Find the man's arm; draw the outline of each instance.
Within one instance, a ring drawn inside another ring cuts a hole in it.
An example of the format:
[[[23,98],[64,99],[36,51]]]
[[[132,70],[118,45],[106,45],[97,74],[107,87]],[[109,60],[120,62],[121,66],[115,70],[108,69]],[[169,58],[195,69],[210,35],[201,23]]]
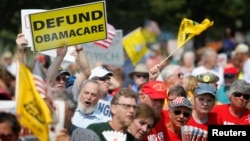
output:
[[[83,81],[87,79],[88,79],[89,76],[91,72],[91,68],[87,58],[84,51],[83,47],[81,45],[77,45],[75,46],[76,52],[76,61],[78,65],[79,69],[79,76],[78,74],[76,81],[77,79],[77,83],[79,87],[82,82]]]
[[[25,56],[24,47],[23,46],[27,44],[28,44],[28,40],[25,38],[23,33],[21,33],[17,35],[16,42],[17,46],[18,58],[21,63],[25,63]]]
[[[64,58],[67,52],[67,46],[65,45],[66,46],[57,49],[57,55],[53,62],[50,65],[46,73],[46,77],[47,83],[48,85],[53,86],[54,83],[58,72],[58,68],[59,69]]]

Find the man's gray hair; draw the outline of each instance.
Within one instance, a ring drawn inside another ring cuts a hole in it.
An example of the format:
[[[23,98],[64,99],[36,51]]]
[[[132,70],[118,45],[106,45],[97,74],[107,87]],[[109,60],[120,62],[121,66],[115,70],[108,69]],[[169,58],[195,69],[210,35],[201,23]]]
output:
[[[244,80],[235,80],[231,85],[228,92],[227,91],[227,96],[230,98],[231,97],[233,93],[238,92],[245,93],[250,95],[250,84],[248,83]]]
[[[180,70],[180,66],[178,66],[180,65],[170,64],[165,67],[164,68],[161,72],[161,75],[163,79],[163,81],[167,81],[165,80],[170,76],[174,74],[174,72],[176,72],[179,68]]]
[[[82,89],[83,89],[85,85],[89,83],[93,83],[97,84],[99,89],[98,90],[98,95],[100,92],[100,85],[96,80],[92,79],[88,79],[88,80],[83,81],[80,86],[79,89],[79,95]]]

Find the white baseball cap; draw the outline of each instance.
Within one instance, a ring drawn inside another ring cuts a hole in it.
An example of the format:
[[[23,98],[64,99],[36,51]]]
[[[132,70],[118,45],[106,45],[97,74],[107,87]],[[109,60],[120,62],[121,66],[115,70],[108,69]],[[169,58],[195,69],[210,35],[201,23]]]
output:
[[[113,73],[112,72],[107,70],[106,68],[99,66],[94,68],[91,70],[91,73],[88,79],[91,79],[95,77],[103,77],[107,75],[113,76]]]

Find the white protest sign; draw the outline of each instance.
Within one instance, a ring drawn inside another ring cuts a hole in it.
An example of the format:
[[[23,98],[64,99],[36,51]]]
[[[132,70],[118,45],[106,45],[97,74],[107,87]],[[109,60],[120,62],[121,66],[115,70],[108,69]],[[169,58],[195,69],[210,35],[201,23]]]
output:
[[[25,47],[31,47],[31,50],[34,51],[34,47],[32,38],[31,29],[30,23],[29,14],[42,12],[47,10],[37,9],[22,9],[21,12],[21,18],[22,32],[27,40],[28,40],[28,45]]]
[[[111,115],[110,106],[110,102],[102,100],[101,98],[98,102],[97,108],[95,109],[95,113],[99,113],[105,117],[108,119],[106,120],[110,120],[112,118]]]
[[[102,62],[102,64],[107,65],[115,65],[122,66],[124,62],[124,53],[122,45],[122,39],[123,35],[122,30],[116,30],[116,33],[109,48],[106,48],[108,49],[99,46],[92,43],[89,43],[83,44],[84,50],[86,55],[88,59],[90,64],[94,64],[97,62]]]

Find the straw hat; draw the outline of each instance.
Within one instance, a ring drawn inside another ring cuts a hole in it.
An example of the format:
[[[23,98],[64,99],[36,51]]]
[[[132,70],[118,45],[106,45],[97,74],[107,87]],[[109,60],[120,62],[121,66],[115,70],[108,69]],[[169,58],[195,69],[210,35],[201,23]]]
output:
[[[142,64],[137,64],[134,70],[135,71],[130,72],[129,75],[130,78],[133,79],[133,75],[137,73],[144,74],[148,75],[149,77],[149,72],[147,68],[146,69],[146,65]]]

